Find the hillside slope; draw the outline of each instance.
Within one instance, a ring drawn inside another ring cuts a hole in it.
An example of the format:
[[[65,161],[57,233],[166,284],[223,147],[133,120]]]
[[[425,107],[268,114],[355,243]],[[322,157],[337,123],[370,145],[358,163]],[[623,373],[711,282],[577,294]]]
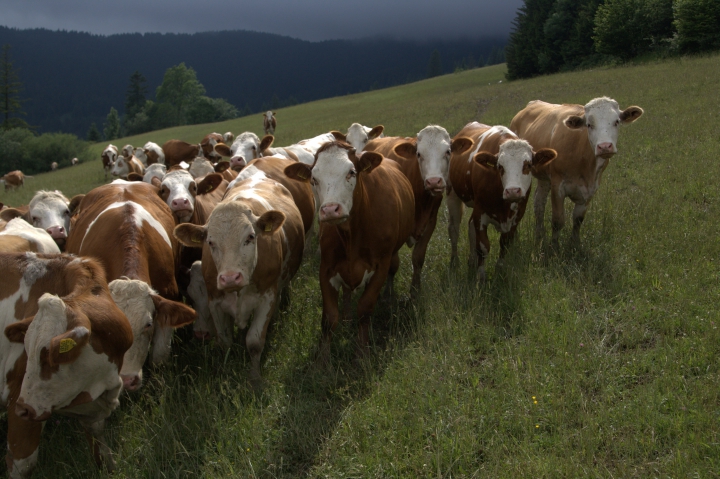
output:
[[[558,253],[533,242],[531,204],[503,269],[494,268],[498,236],[493,234],[488,283],[477,288],[464,263],[449,269],[449,246],[443,212],[429,249],[422,297],[411,305],[405,299],[410,279],[409,251],[404,247],[396,283],[402,300],[392,308],[379,308],[373,321],[373,357],[359,364],[354,361],[355,323],[341,324],[333,341],[332,364],[328,369],[314,364],[321,310],[316,257],[307,258],[293,284],[290,306],[277,316],[264,357],[265,390],[255,397],[247,384],[248,359],[241,335],[227,354],[181,331],[170,366],[149,372],[146,386],[137,394],[123,394],[121,408],[110,418],[111,446],[117,453],[118,477],[404,477],[548,477],[714,477],[720,469],[720,316],[716,306],[720,297],[720,185],[712,176],[720,141],[720,55],[556,75],[502,84],[502,68],[480,69],[390,89],[318,102],[278,111],[278,145],[334,128],[345,129],[352,121],[385,125],[389,134],[410,135],[431,122],[443,125],[453,134],[470,120],[506,124],[530,100],[583,103],[602,94],[644,108],[645,116],[620,132],[619,153],[613,158],[583,225],[581,248],[571,248],[564,230]],[[45,428],[37,477],[112,477],[96,471],[78,424],[69,419],[51,420]],[[101,182],[100,161],[35,178],[24,193],[3,194],[2,201],[21,200],[33,186],[63,184],[76,193]],[[163,131],[127,140],[133,143],[177,137],[195,141],[206,131],[260,130],[260,115],[223,124]],[[462,257],[467,254],[467,240],[459,244]]]

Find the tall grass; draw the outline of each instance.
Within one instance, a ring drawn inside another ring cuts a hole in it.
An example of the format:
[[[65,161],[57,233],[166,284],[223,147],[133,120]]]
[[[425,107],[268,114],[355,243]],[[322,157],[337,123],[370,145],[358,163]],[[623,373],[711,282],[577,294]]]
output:
[[[646,109],[643,118],[620,132],[619,153],[613,158],[583,226],[581,247],[571,248],[565,230],[557,253],[533,244],[531,215],[522,222],[518,237],[502,269],[490,266],[488,283],[477,287],[463,262],[450,269],[446,219],[442,211],[425,267],[423,296],[416,302],[407,301],[411,265],[405,248],[397,280],[399,303],[379,308],[373,321],[373,356],[357,364],[353,356],[356,322],[341,324],[333,341],[331,365],[315,365],[321,308],[316,257],[307,258],[293,283],[291,305],[276,318],[263,359],[264,391],[254,396],[247,382],[248,360],[241,333],[229,353],[191,339],[187,331],[179,333],[169,365],[147,372],[148,380],[139,394],[124,394],[121,406],[110,419],[109,436],[119,464],[115,477],[141,478],[194,477],[330,478],[401,477],[456,478],[495,477],[716,477],[720,468],[720,412],[718,311],[720,187],[715,166],[720,144],[720,57],[714,56],[556,75],[503,84],[501,66],[469,71],[396,88],[318,102],[278,111],[278,145],[334,128],[344,130],[350,123],[385,124],[388,134],[411,135],[430,122],[444,125],[453,134],[470,120],[506,124],[531,99],[582,104],[601,94],[613,97],[624,107],[635,104]],[[110,477],[96,470],[77,422],[53,417],[44,432],[37,477]],[[31,186],[61,184],[73,194],[102,182],[98,162],[38,177],[21,192],[2,196],[26,202]],[[261,129],[259,115],[222,124],[169,130],[127,140],[133,144],[176,137],[196,141],[206,131]],[[491,266],[497,257],[497,235],[492,236]],[[459,250],[466,255],[468,242],[463,235]]]

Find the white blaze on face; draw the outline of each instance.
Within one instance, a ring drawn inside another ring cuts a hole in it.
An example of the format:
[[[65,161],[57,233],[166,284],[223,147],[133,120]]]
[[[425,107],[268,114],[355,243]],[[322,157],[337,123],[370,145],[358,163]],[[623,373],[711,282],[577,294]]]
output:
[[[117,177],[126,178],[129,172],[129,167],[128,162],[129,160],[121,156],[115,162],[113,166],[111,171],[112,175]]]
[[[369,140],[368,133],[371,130],[358,123],[353,123],[348,129],[346,137],[347,143],[354,147],[358,152],[363,150]]]
[[[588,138],[596,156],[611,156],[617,152],[618,129],[621,122],[619,105],[616,101],[606,97],[593,99],[584,107],[585,113],[585,118],[588,134]]]
[[[195,199],[197,191],[197,185],[192,176],[189,172],[182,170],[170,172],[163,177],[160,192],[161,197],[164,199],[172,211],[174,216],[181,222],[186,222],[190,220],[194,211]]]
[[[259,156],[260,140],[258,136],[250,132],[244,132],[237,137],[231,146],[232,156],[230,159],[230,167],[240,166],[244,167],[251,161]]]
[[[29,204],[29,212],[33,226],[46,230],[58,244],[62,245],[66,241],[70,226],[70,220],[69,201],[63,194],[58,191],[38,191]]]
[[[442,127],[434,125],[430,125],[419,132],[417,136],[417,147],[418,159],[420,170],[426,189],[436,191],[442,192],[447,185],[451,152],[451,139],[447,131]]]
[[[127,144],[122,148],[121,153],[123,157],[129,158],[133,155],[134,149],[134,148],[131,144]]]
[[[147,183],[152,184],[152,178],[156,177],[162,181],[162,180],[165,175],[167,170],[165,164],[156,163],[149,166],[145,171],[143,178],[143,182]]]
[[[44,348],[49,350],[51,339],[68,332],[67,306],[59,297],[46,293],[38,301],[38,311],[34,319],[30,324],[25,335],[24,343],[28,358],[27,366],[18,401],[32,408],[38,418],[55,410],[68,406],[80,393],[87,392],[94,401],[106,390],[119,389],[121,383],[116,365],[104,354],[95,353],[89,342],[86,346],[75,345],[82,348],[79,357],[71,362],[59,365],[57,371],[50,374],[50,378],[42,378],[41,373],[41,355]],[[84,326],[78,326],[74,330],[79,337],[91,334]]]
[[[518,139],[506,141],[500,145],[497,167],[500,172],[503,186],[503,199],[511,201],[518,201],[526,196],[531,185],[532,181],[530,168],[532,163],[532,149],[530,145],[527,141]]]
[[[334,146],[319,153],[316,163],[312,170],[312,187],[320,206],[319,211],[319,221],[341,222],[347,219],[352,209],[353,203],[353,194],[357,181],[357,172],[353,163],[349,158],[348,150]]]

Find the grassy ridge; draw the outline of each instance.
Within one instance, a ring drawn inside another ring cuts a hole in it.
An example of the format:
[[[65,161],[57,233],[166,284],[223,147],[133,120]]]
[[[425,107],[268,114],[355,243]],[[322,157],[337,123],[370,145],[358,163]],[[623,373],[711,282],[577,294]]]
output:
[[[566,247],[569,230],[564,232],[558,254],[533,244],[531,212],[521,225],[518,238],[502,270],[492,267],[497,254],[497,235],[493,235],[488,284],[476,288],[464,264],[450,270],[445,216],[442,212],[425,267],[424,293],[417,303],[379,309],[373,322],[374,356],[362,364],[353,363],[353,343],[357,324],[341,324],[333,343],[332,367],[325,369],[313,365],[321,307],[316,258],[307,258],[292,285],[292,301],[274,325],[264,356],[265,391],[259,398],[251,395],[246,381],[248,362],[241,335],[227,355],[182,333],[172,348],[175,356],[169,366],[147,373],[147,383],[139,394],[124,394],[121,406],[110,420],[111,447],[117,452],[118,477],[436,477],[714,477],[720,469],[718,286],[720,187],[714,177],[714,161],[720,146],[720,56],[556,75],[498,85],[503,70],[494,67],[442,77],[407,86],[303,105],[279,111],[279,146],[333,128],[345,129],[352,121],[385,125],[389,134],[411,135],[430,122],[442,124],[453,134],[470,120],[506,124],[531,99],[581,104],[601,94],[616,98],[622,107],[635,104],[645,108],[645,116],[620,132],[619,153],[613,158],[583,226],[581,248]],[[44,433],[37,477],[109,477],[96,471],[76,421],[52,418]],[[186,127],[128,140],[135,145],[152,138],[159,143],[173,136],[195,141],[206,131],[260,129],[258,115],[217,126]],[[51,175],[68,174],[67,186],[84,192],[102,173],[98,162],[35,178],[37,185],[53,184]],[[396,283],[402,299],[410,282],[409,251],[405,249]],[[86,176],[70,187],[73,170]],[[467,254],[467,240],[461,235],[460,254]]]

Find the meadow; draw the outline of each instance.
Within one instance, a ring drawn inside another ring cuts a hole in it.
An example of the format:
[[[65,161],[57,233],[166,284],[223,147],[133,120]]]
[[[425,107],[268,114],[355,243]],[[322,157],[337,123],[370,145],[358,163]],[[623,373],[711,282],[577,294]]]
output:
[[[177,333],[169,365],[145,372],[145,384],[138,393],[123,393],[120,406],[109,420],[108,436],[118,464],[114,476],[96,470],[78,422],[57,416],[46,423],[35,478],[192,478],[196,477],[311,478],[717,477],[720,470],[720,316],[716,307],[720,294],[720,182],[714,177],[720,142],[720,55],[560,74],[506,83],[503,66],[476,69],[390,89],[330,99],[279,110],[276,145],[284,145],[334,128],[345,132],[350,123],[383,124],[387,135],[412,135],[431,122],[442,125],[453,135],[471,120],[504,125],[531,100],[584,104],[594,97],[608,95],[625,107],[638,104],[646,111],[642,118],[620,131],[619,153],[612,159],[584,223],[579,248],[572,247],[566,226],[558,251],[533,243],[532,204],[503,268],[496,268],[497,234],[492,234],[487,283],[477,286],[465,263],[468,247],[464,228],[459,247],[461,261],[452,269],[444,206],[425,263],[423,293],[417,301],[409,301],[410,257],[405,247],[397,280],[398,303],[377,308],[373,321],[370,358],[358,363],[354,356],[355,322],[341,323],[333,340],[330,366],[315,365],[321,309],[316,256],[307,257],[293,282],[289,306],[277,316],[264,353],[262,394],[254,395],[248,381],[249,360],[241,332],[228,352],[195,340],[189,330]],[[33,178],[18,192],[0,194],[0,201],[12,205],[26,203],[37,188],[59,188],[70,197],[104,183],[99,154],[105,144],[93,145],[98,160]],[[170,129],[115,141],[117,146],[178,138],[194,142],[210,131],[261,131],[261,114],[221,123]],[[0,437],[5,438],[8,422],[1,420]]]

